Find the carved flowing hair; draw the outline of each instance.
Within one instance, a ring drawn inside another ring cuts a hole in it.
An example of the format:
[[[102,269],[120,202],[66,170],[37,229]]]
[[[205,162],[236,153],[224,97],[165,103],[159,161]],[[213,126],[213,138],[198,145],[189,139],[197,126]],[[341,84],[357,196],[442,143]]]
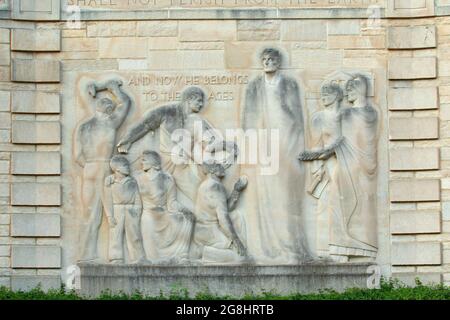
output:
[[[342,89],[338,82],[328,80],[323,83],[321,87],[321,92],[329,94],[336,94],[337,98],[337,101],[341,102],[343,100],[344,96],[343,90]]]
[[[205,97],[205,95],[204,91],[200,88],[195,86],[191,86],[184,90],[181,95],[181,101],[183,102],[191,100],[197,97],[201,97],[204,101]]]
[[[357,92],[365,97],[367,97],[369,86],[369,81],[366,76],[365,76],[361,74],[355,74],[352,79],[349,80],[346,85],[346,90],[351,89],[353,89],[357,91]]]

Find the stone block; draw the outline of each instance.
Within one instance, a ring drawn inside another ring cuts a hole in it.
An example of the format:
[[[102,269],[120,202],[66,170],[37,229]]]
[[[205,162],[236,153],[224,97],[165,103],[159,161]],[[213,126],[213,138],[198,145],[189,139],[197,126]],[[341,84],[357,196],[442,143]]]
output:
[[[197,50],[199,51],[191,50],[162,50],[160,51],[151,51],[149,54],[148,66],[149,70],[169,70],[192,69],[198,70],[201,69],[220,69],[224,68],[224,50]]]
[[[238,29],[237,39],[240,41],[255,41],[280,40],[280,20],[237,20],[237,31]]]
[[[388,104],[390,110],[425,110],[438,109],[438,91],[437,87],[405,88],[389,88]]]
[[[12,65],[12,69],[11,80],[17,82],[25,82],[48,83],[56,83],[60,82],[61,77],[60,72],[60,62],[52,60],[41,60],[35,59],[29,60],[17,59],[13,59]]]
[[[14,51],[39,51],[56,52],[61,50],[61,30],[45,29],[32,30],[26,29],[12,29],[11,50]]]
[[[328,48],[331,49],[382,49],[386,47],[385,39],[385,35],[370,35],[366,36],[356,35],[333,35],[328,37]]]
[[[426,117],[422,118],[389,118],[389,136],[390,140],[415,140],[434,139],[438,139],[439,135],[439,123],[438,118],[434,117]]]
[[[410,287],[414,287],[418,284],[416,284],[416,280],[418,280],[424,285],[432,285],[441,284],[442,280],[442,277],[440,273],[393,273],[391,277],[398,280],[401,282],[406,285]]]
[[[404,210],[401,211],[391,211],[390,220],[390,226],[391,234],[424,234],[441,233],[440,211],[422,210],[412,211]]]
[[[137,35],[140,37],[173,37],[178,35],[178,23],[175,21],[137,21]],[[114,36],[116,35],[111,35]]]
[[[61,156],[59,152],[12,152],[11,155],[11,174],[18,175],[57,175],[61,174]]]
[[[42,246],[20,245],[13,245],[11,249],[11,262],[12,268],[61,268],[61,248],[57,246]]]
[[[146,58],[148,54],[148,47],[146,39],[135,37],[125,37],[121,38],[99,38],[99,58],[123,58],[125,59]]]
[[[423,202],[440,201],[440,179],[406,179],[404,180],[394,180],[390,181],[390,202]]]
[[[11,114],[8,112],[0,112],[0,129],[10,129],[11,127]]]
[[[60,144],[61,140],[61,127],[59,122],[53,121],[30,121],[14,120],[12,123],[12,142],[18,144]]]
[[[46,214],[33,213],[29,214],[11,214],[11,237],[59,237],[61,234],[61,225],[60,216],[56,214]]]
[[[402,80],[425,79],[431,79],[436,78],[437,74],[437,62],[436,57],[390,57],[388,64],[388,76],[390,80]]]
[[[0,91],[0,111],[10,111],[10,109],[11,95],[9,91]]]
[[[96,52],[98,49],[98,42],[97,38],[67,38],[62,40],[62,50],[66,52]]]
[[[442,260],[441,251],[441,244],[438,242],[393,242],[392,244],[391,259],[392,265],[440,265]]]
[[[387,3],[387,10],[386,17],[426,17],[434,15],[434,0],[388,0]]]
[[[389,151],[390,155],[390,171],[406,171],[429,170],[439,170],[439,165],[440,157],[438,148],[400,148],[396,149],[392,149]]]
[[[436,27],[433,25],[426,25],[422,26],[393,26],[388,28],[388,49],[414,49],[431,48],[435,48],[437,44],[436,41]]]
[[[60,5],[61,1],[53,0],[12,0],[12,19],[19,20],[26,20],[47,21],[60,20],[60,15],[61,7]]]
[[[335,19],[337,20],[329,20],[327,24],[328,28],[328,35],[356,35],[360,34],[360,28],[361,30],[360,21],[358,20],[341,20]]]
[[[11,57],[10,48],[9,44],[0,44],[0,65],[3,66],[9,66],[11,62]]]
[[[236,21],[219,20],[215,21],[214,20],[200,21],[179,21],[179,40],[182,41],[198,42],[199,41],[231,41],[236,40]]]
[[[135,21],[98,21],[100,22],[95,22],[87,24],[87,37],[130,37],[136,36],[137,24]],[[162,24],[158,21],[159,22],[152,21],[148,21],[149,23],[151,22],[155,24]]]
[[[15,182],[11,184],[11,205],[16,206],[61,206],[61,187],[59,183],[44,183],[22,182]]]
[[[5,28],[0,28],[0,43],[10,43],[10,30]]]
[[[11,289],[14,291],[29,291],[39,286],[45,292],[51,289],[60,289],[61,285],[61,280],[60,276],[51,276],[35,275],[37,276],[31,275],[13,275],[11,278]]]
[[[318,20],[283,20],[281,23],[281,39],[285,41],[326,41],[327,37],[327,26],[326,22]]]
[[[14,91],[12,94],[12,112],[15,113],[47,114],[55,114],[60,113],[60,97],[59,93],[50,92],[32,91]]]

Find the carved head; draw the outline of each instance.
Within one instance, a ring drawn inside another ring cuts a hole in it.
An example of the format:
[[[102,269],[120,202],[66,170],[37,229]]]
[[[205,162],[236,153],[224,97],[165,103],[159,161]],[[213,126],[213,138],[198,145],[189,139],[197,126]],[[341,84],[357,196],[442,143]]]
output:
[[[262,51],[260,57],[263,67],[265,73],[273,73],[277,71],[281,66],[282,60],[282,55],[280,51],[278,49],[274,48],[267,48]]]
[[[321,91],[321,98],[322,104],[326,107],[330,106],[331,105],[337,101],[337,102],[341,102],[343,99],[343,92],[341,88],[337,82],[329,81],[327,81],[322,84]]]
[[[197,113],[201,111],[204,106],[205,98],[205,94],[204,92],[201,88],[193,86],[186,89],[182,92],[181,98],[181,102],[188,107],[191,112]]]
[[[368,80],[365,76],[358,74],[348,81],[346,85],[346,89],[348,96],[348,100],[349,102],[353,102],[361,98],[365,98],[367,97],[368,89]]]
[[[113,172],[115,173],[117,172],[122,174],[126,176],[130,174],[130,167],[128,159],[124,156],[120,155],[114,155],[110,161],[110,166]]]
[[[203,170],[205,174],[211,174],[217,176],[215,177],[221,178],[225,177],[225,170],[224,166],[218,163],[212,162],[204,162],[203,165]]]
[[[141,159],[142,163],[142,167],[144,171],[147,171],[151,169],[161,170],[161,158],[159,154],[157,152],[153,151],[145,150],[147,151],[143,151]]]
[[[113,112],[116,106],[116,104],[110,99],[105,97],[98,100],[96,106],[96,112],[102,114],[111,115]]]

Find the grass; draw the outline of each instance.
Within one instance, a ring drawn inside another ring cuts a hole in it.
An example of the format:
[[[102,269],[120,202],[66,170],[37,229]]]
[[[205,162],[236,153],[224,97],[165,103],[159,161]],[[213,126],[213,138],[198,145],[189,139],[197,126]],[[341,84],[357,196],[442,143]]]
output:
[[[284,296],[271,292],[267,292],[260,295],[246,295],[239,299],[244,300],[450,300],[450,287],[442,285],[436,285],[428,286],[424,285],[417,279],[415,287],[409,287],[396,280],[382,280],[380,289],[365,289],[353,288],[340,293],[333,290],[324,290],[318,293],[310,294],[296,294]],[[173,289],[171,293],[167,295],[161,294],[155,297],[146,296],[138,292],[130,295],[122,294],[113,294],[109,292],[102,293],[96,300],[227,300],[236,299],[236,297],[226,296],[216,296],[206,292],[198,294],[194,297],[190,297],[188,291],[184,289]],[[39,287],[26,292],[22,291],[14,292],[4,287],[0,287],[0,300],[83,300],[88,299],[72,291],[65,290],[63,286],[60,290],[50,290],[45,292]]]

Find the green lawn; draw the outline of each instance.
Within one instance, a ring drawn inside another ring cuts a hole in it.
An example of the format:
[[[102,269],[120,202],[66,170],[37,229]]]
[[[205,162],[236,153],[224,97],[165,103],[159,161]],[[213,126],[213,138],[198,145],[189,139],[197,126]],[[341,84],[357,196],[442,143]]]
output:
[[[349,289],[342,293],[339,293],[332,290],[325,290],[316,294],[298,294],[286,296],[279,295],[272,293],[266,293],[258,296],[248,295],[242,298],[242,300],[345,300],[450,300],[450,287],[442,285],[427,286],[423,285],[418,281],[416,287],[408,287],[400,282],[399,281],[382,281],[381,289]],[[73,292],[67,291],[63,288],[46,292],[42,291],[39,287],[27,292],[18,291],[14,292],[4,287],[0,287],[0,300],[83,300],[85,298]],[[103,300],[170,300],[191,299],[188,292],[184,290],[175,290],[169,295],[163,295],[155,297],[150,297],[137,293],[130,295],[121,294],[117,295],[113,295],[106,292],[96,299]],[[194,300],[222,300],[235,299],[235,297],[225,296],[214,296],[206,293],[196,295]]]

